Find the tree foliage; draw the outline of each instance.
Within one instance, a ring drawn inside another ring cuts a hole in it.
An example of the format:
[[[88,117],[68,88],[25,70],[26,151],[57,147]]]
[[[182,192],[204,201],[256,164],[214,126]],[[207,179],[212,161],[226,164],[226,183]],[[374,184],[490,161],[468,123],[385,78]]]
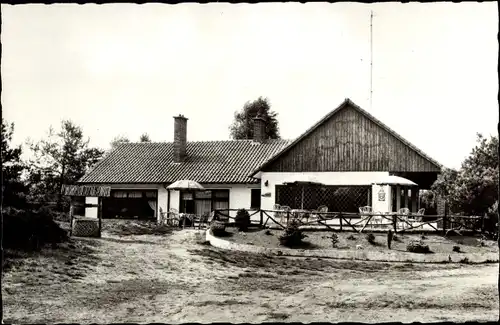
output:
[[[444,169],[432,187],[432,190],[446,198],[453,213],[454,212],[475,215],[482,215],[491,211],[497,201],[498,195],[498,186],[499,182],[498,175],[498,138],[493,136],[488,139],[479,134],[477,136],[477,144],[472,150],[469,156],[463,162],[460,170]]]
[[[37,143],[30,143],[30,147],[34,154],[34,158],[30,163],[31,167],[29,180],[32,186],[32,193],[35,200],[52,201],[57,197],[60,205],[62,198],[60,191],[63,184],[74,184],[84,175],[87,170],[101,159],[103,155],[103,151],[97,148],[93,148],[89,147],[89,140],[84,138],[83,131],[81,127],[68,120],[61,121],[61,129],[57,132],[51,127],[49,130],[47,138],[41,140]]]
[[[26,168],[21,160],[22,149],[21,146],[13,147],[11,142],[14,131],[14,123],[9,124],[2,117],[1,136],[1,148],[2,170],[2,207],[6,207],[23,208],[26,202],[27,187],[21,179],[21,175]]]
[[[140,142],[144,143],[145,142],[151,142],[151,140],[148,134],[147,133],[143,133],[140,137]]]
[[[115,149],[120,143],[128,143],[131,141],[128,138],[122,135],[121,135],[114,137],[110,144],[111,148],[111,149]]]
[[[277,117],[277,113],[271,110],[270,101],[266,98],[259,97],[257,100],[250,102],[246,102],[242,110],[234,113],[234,122],[229,127],[231,139],[252,139],[254,134],[254,123],[253,119],[259,114],[266,121],[266,136],[270,139],[280,139],[279,128]]]

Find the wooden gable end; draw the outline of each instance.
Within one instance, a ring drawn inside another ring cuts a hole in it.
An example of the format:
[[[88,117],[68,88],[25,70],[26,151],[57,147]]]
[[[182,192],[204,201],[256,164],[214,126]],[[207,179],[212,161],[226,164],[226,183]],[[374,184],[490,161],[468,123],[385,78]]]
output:
[[[264,167],[263,171],[274,172],[315,172],[338,171],[378,171],[401,172],[440,172],[440,167],[420,154],[391,133],[359,111],[347,105],[341,109],[298,142],[280,155],[276,160]]]

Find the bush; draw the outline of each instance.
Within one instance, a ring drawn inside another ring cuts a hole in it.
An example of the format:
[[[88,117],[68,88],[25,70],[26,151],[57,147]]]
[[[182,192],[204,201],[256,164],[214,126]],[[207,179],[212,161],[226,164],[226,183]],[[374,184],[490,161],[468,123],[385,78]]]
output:
[[[338,236],[336,233],[332,233],[331,238],[332,245],[333,247],[337,247],[338,241],[339,241]]]
[[[347,240],[356,240],[356,237],[355,236],[351,234],[351,236],[350,234],[347,238]]]
[[[469,264],[470,263],[468,258],[467,257],[465,257],[463,258],[458,262],[465,264]]]
[[[406,249],[408,252],[419,253],[429,253],[430,251],[429,246],[424,244],[422,241],[414,240],[407,244]]]
[[[65,241],[69,238],[66,231],[60,228],[58,224],[53,221],[50,211],[46,209],[40,209],[36,211],[24,210],[20,210],[10,208],[2,210],[3,218],[3,247],[6,248],[27,251],[34,251],[38,250],[48,243],[54,245]]]
[[[401,238],[400,237],[395,235],[396,234],[393,234],[392,239],[393,241],[398,242],[402,242]]]
[[[266,230],[265,233],[265,235],[271,235],[272,236],[273,235],[271,231],[270,230]]]
[[[244,209],[240,209],[239,211],[238,209],[235,219],[235,226],[241,231],[247,231],[250,224],[250,216],[248,212]]]
[[[216,236],[224,236],[226,233],[225,226],[226,226],[224,222],[215,220],[215,222],[214,220],[210,226],[210,229],[213,235]]]
[[[365,236],[367,237],[365,237],[368,242],[373,245],[374,243],[375,245],[375,236],[371,233],[370,233]]]
[[[284,233],[280,236],[279,241],[280,239],[280,244],[287,247],[294,247],[299,246],[303,244],[302,240],[307,237],[299,228],[299,222],[295,220],[292,220],[289,225],[285,228]]]
[[[455,246],[457,245],[453,246],[453,252],[460,252],[460,246]]]

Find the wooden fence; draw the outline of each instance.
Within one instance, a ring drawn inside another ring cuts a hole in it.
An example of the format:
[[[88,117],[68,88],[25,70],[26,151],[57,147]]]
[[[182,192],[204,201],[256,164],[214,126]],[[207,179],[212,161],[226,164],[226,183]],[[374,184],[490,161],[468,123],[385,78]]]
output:
[[[333,231],[352,231],[362,233],[365,229],[386,231],[391,229],[396,233],[400,233],[418,231],[439,232],[445,235],[452,231],[460,235],[464,232],[483,233],[485,229],[484,216],[433,215],[397,214],[393,213],[389,214],[375,214],[377,213],[366,214],[338,212],[308,213],[295,213],[291,211],[273,210],[267,210],[259,209],[250,213],[251,221],[252,225],[261,227],[274,226],[283,229],[293,220],[299,223],[302,229],[306,230],[321,229]],[[213,219],[232,223],[234,219],[229,213],[240,209],[218,209],[213,211]]]

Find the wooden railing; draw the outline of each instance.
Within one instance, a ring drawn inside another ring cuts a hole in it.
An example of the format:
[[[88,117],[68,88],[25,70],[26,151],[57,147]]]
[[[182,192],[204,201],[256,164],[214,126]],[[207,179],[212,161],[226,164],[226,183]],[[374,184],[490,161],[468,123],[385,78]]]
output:
[[[431,232],[441,232],[444,236],[452,230],[459,234],[463,231],[477,233],[483,233],[485,229],[484,224],[484,217],[476,216],[442,215],[392,214],[371,213],[365,214],[342,212],[312,212],[306,213],[280,210],[248,209],[251,222],[250,226],[263,228],[269,226],[284,229],[294,219],[302,229],[323,229],[333,231],[352,231],[362,233],[365,229],[376,230],[387,230],[391,229],[396,233],[402,233],[417,230],[425,230]],[[182,223],[188,219],[181,218],[182,214],[174,212],[165,212],[160,215],[159,222],[171,226],[184,228],[189,227],[200,229],[210,224],[213,220],[225,221],[227,225],[233,225],[235,217],[231,213],[235,213],[241,209],[215,209],[208,218],[194,215],[188,215],[191,224]]]
[[[365,214],[341,212],[308,212],[310,213],[276,210],[252,209],[251,215],[251,224],[256,226],[265,227],[269,224],[273,224],[283,229],[293,220],[297,221],[301,227],[305,229],[317,226],[334,231],[340,231],[347,230],[361,233],[368,227],[372,229],[379,227],[386,230],[391,229],[397,233],[403,233],[412,230],[425,230],[433,232],[441,232],[445,235],[452,230],[459,234],[462,231],[469,231],[475,233],[484,233],[484,216],[434,215],[401,214],[393,213],[386,214],[376,213]],[[213,211],[213,219],[230,222],[235,219],[230,214],[230,213],[241,209],[218,209]],[[259,215],[258,221],[254,216]]]

